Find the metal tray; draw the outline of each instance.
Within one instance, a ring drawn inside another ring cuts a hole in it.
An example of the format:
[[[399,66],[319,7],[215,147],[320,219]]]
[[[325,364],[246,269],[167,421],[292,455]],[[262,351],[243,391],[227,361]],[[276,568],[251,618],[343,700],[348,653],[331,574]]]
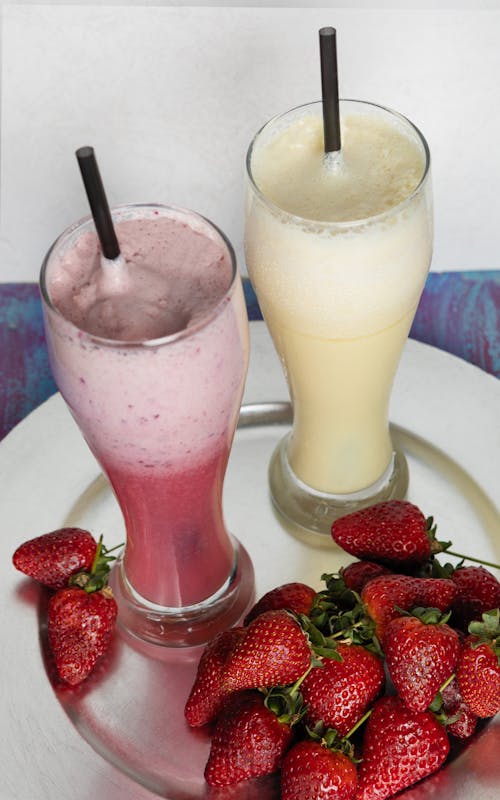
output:
[[[134,643],[120,632],[99,670],[78,689],[53,689],[44,668],[46,593],[18,575],[10,565],[10,556],[19,541],[65,524],[77,524],[105,534],[111,545],[123,537],[123,525],[114,499],[58,395],[33,414],[0,445],[0,466],[3,557],[0,561],[5,590],[0,601],[5,628],[0,735],[4,757],[4,783],[0,790],[1,800],[58,800],[67,797],[68,785],[76,800],[99,794],[109,800],[126,797],[172,800],[278,798],[276,779],[241,784],[236,789],[213,791],[205,785],[202,775],[210,741],[204,731],[190,731],[184,723],[183,707],[196,667],[199,650],[172,650]],[[440,537],[452,539],[457,550],[500,561],[499,491],[495,473],[500,448],[498,415],[500,383],[473,366],[424,345],[409,341],[397,378],[392,407],[393,431],[408,458],[411,479],[409,498],[438,520]],[[273,511],[267,491],[267,466],[272,450],[290,424],[291,412],[281,371],[263,323],[252,323],[252,358],[245,397],[225,484],[225,514],[229,529],[243,542],[255,564],[258,595],[279,583],[299,579],[321,588],[320,574],[335,570],[349,559],[329,539],[286,529]],[[440,800],[494,800],[500,784],[500,723],[497,717],[442,770],[403,795],[410,800],[439,796]],[[430,387],[439,381],[440,389],[433,393]]]

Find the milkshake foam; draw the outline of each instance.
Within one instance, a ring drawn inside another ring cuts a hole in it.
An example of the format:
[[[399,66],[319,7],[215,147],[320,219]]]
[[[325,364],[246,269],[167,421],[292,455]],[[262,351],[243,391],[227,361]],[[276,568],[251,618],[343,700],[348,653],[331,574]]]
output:
[[[425,163],[424,155],[407,133],[392,122],[369,114],[350,114],[341,117],[342,148],[339,154],[330,154],[324,158],[322,117],[308,114],[267,142],[265,149],[257,148],[252,159],[252,174],[257,185],[266,198],[288,213],[313,221],[346,222],[368,218],[383,213],[407,198],[417,187],[423,175]]]
[[[112,262],[103,267],[96,231],[89,230],[80,236],[72,248],[58,252],[58,263],[52,265],[49,280],[49,290],[52,301],[64,317],[81,329],[95,336],[126,341],[155,339],[170,335],[198,322],[219,302],[229,287],[232,276],[232,265],[226,249],[207,227],[203,229],[195,222],[188,223],[181,212],[172,217],[158,216],[122,220],[115,225],[122,256],[122,264]],[[119,271],[119,277],[112,284],[107,278],[108,270]]]
[[[374,485],[389,467],[393,450],[388,427],[388,406],[392,382],[430,264],[432,245],[430,181],[425,182],[428,156],[418,133],[408,121],[379,107],[353,101],[341,101],[342,152],[324,155],[321,103],[298,108],[272,121],[260,131],[249,151],[245,249],[247,264],[264,316],[287,376],[294,410],[294,424],[288,446],[289,463],[299,480],[318,491],[333,494],[350,494]]]

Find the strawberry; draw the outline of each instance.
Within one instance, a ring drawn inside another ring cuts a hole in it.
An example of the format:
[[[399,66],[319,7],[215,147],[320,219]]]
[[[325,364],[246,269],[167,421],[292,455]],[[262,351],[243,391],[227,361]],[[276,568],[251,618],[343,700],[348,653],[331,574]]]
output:
[[[467,632],[469,623],[474,620],[481,620],[482,614],[493,609],[500,607],[500,583],[490,571],[481,566],[460,566],[454,570],[450,576],[458,588],[458,595],[452,606],[454,624]]]
[[[78,528],[69,527],[50,532],[26,541],[17,548],[13,556],[13,565],[20,571],[44,585],[55,590],[62,588],[67,585],[69,578],[76,573],[91,568],[97,549],[97,543],[89,531]]]
[[[189,725],[193,727],[202,726],[212,721],[216,716],[227,693],[222,688],[222,674],[223,668],[231,652],[244,633],[244,627],[226,630],[220,633],[206,646],[200,659],[195,680],[185,706],[185,717]]]
[[[375,623],[377,636],[382,642],[386,626],[390,620],[400,616],[400,610],[407,611],[417,606],[436,608],[443,612],[449,610],[458,592],[457,586],[452,580],[444,578],[420,578],[403,575],[392,574],[376,577],[367,583],[361,593],[361,598],[365,605],[366,611]]]
[[[446,719],[445,723],[448,732],[452,734],[459,739],[466,739],[474,734],[477,724],[478,718],[470,709],[466,702],[463,700],[457,680],[454,678],[449,683],[440,690],[442,705],[442,710]]]
[[[67,578],[69,586],[58,590],[51,597],[48,604],[47,617],[48,642],[54,658],[55,667],[60,678],[68,684],[75,686],[87,678],[97,662],[109,647],[114,629],[118,610],[111,588],[107,585],[111,562],[116,558],[104,547],[101,536],[96,547],[90,570],[81,570]]]
[[[408,708],[417,711],[423,711],[431,705],[440,688],[452,675],[456,666],[460,650],[460,641],[457,632],[445,623],[449,616],[444,616],[435,609],[415,609],[412,615],[404,615],[390,621],[386,626],[383,644],[387,667],[397,693]]]
[[[346,754],[338,750],[332,750],[317,741],[309,740],[304,740],[295,744],[284,757],[281,772],[281,800],[344,800],[351,800],[355,797],[357,781],[357,770],[351,758]]]
[[[287,609],[296,614],[309,614],[316,594],[316,590],[305,584],[297,582],[291,582],[272,589],[260,598],[247,615],[243,623],[247,625],[260,614],[270,610]]]
[[[363,715],[365,711],[378,695],[384,683],[384,669],[382,659],[362,646],[339,643],[337,647],[337,655],[340,660],[333,658],[323,660],[323,666],[313,668],[301,683],[301,690],[306,707],[306,717],[308,724],[314,727],[321,721],[329,728],[335,729],[340,736],[345,736]]]
[[[205,769],[205,780],[211,786],[227,786],[250,778],[263,776],[274,772],[279,768],[282,757],[292,740],[292,718],[280,718],[266,706],[266,699],[260,692],[247,690],[233,694],[226,701],[215,725],[209,756]]]
[[[55,662],[56,669],[60,678],[73,687],[81,682],[90,674],[99,658],[104,654],[110,643],[117,615],[117,605],[110,588],[106,586],[101,590],[89,592],[79,587],[72,587],[60,589],[50,598],[48,606],[48,640]]]
[[[430,711],[413,711],[407,708],[397,696],[384,696],[375,703],[364,733],[358,788],[355,800],[384,800],[434,772],[444,763],[449,751],[449,741],[444,728]]]
[[[433,536],[429,528],[428,521],[418,507],[407,501],[401,500],[389,500],[362,509],[335,520],[332,525],[331,532],[334,541],[347,552],[358,558],[382,563],[394,568],[407,568],[424,564],[431,557]]]
[[[287,610],[271,610],[260,615],[249,624],[243,636],[230,655],[223,671],[223,685],[226,690],[230,690],[288,685],[298,680],[311,665],[311,651],[308,640],[301,627],[294,617]]]
[[[470,635],[464,640],[458,664],[456,675],[462,696],[472,712],[481,718],[493,717],[500,709],[500,613],[498,608],[482,615],[482,622],[472,621],[469,626]]]
[[[390,570],[384,566],[370,561],[362,560],[354,562],[339,570],[340,574],[343,578],[347,587],[359,594],[368,581],[383,574],[390,574]]]

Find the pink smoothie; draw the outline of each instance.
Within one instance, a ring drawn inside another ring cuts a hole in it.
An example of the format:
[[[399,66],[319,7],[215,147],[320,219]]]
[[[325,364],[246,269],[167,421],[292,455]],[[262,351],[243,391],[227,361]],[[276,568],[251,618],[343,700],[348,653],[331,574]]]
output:
[[[97,240],[92,225],[55,244],[45,264],[46,317],[51,363],[57,383],[87,441],[110,480],[126,520],[127,543],[124,561],[126,576],[133,589],[147,601],[174,609],[201,602],[217,592],[231,576],[234,558],[233,546],[224,526],[221,504],[223,479],[240,404],[248,361],[248,327],[243,295],[231,252],[222,236],[205,220],[189,212],[158,207],[127,208],[115,212],[116,231],[125,264],[116,266],[117,276],[102,268]]]

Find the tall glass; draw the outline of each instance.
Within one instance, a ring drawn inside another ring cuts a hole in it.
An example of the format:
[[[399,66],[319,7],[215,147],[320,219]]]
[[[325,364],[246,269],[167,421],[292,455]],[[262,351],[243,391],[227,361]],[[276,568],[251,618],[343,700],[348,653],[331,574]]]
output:
[[[250,146],[247,157],[245,252],[249,274],[287,379],[293,408],[293,428],[273,454],[269,471],[271,494],[276,507],[286,519],[308,531],[329,532],[333,519],[372,502],[405,495],[409,476],[404,454],[396,450],[391,439],[388,412],[392,384],[431,261],[432,243],[432,207],[428,144],[412,123],[397,113],[365,102],[346,100],[340,104],[344,146],[340,155],[322,153],[322,103],[307,104],[273,119],[259,131]],[[368,137],[368,152],[351,153],[348,142],[357,126],[375,126],[374,142]],[[376,180],[354,201],[351,190],[378,159],[386,159]],[[405,186],[405,159],[415,156],[414,181]],[[386,138],[392,132],[409,152],[402,159]],[[398,200],[391,201],[394,182],[398,183]],[[371,198],[374,191],[381,194],[380,204]]]
[[[137,637],[167,645],[192,645],[208,640],[217,631],[237,622],[253,598],[253,569],[245,550],[226,531],[222,507],[223,482],[240,406],[249,357],[249,334],[245,303],[233,249],[225,237],[210,222],[192,212],[158,205],[142,205],[116,208],[112,213],[119,241],[126,237],[126,269],[142,271],[149,286],[148,260],[156,260],[159,271],[168,259],[169,277],[158,296],[147,297],[165,309],[164,319],[176,303],[174,332],[138,339],[134,333],[135,318],[144,301],[126,288],[110,288],[109,275],[103,291],[92,286],[101,280],[97,240],[90,217],[73,225],[56,240],[42,265],[41,280],[45,326],[51,365],[59,389],[88,444],[108,478],[123,513],[126,530],[126,549],[113,578],[121,622]],[[106,326],[108,317],[98,303],[110,303],[105,293],[118,291],[120,308],[125,308],[125,333],[120,340],[87,331],[93,310],[80,320],[76,304],[70,299],[76,285],[81,303],[86,304],[85,292],[98,291],[89,307],[98,311]],[[205,256],[208,246],[216,250],[215,264],[207,265]],[[217,291],[206,277],[208,269],[215,270]],[[72,263],[79,258],[84,267],[81,275]],[[162,224],[173,226],[169,233],[159,232]],[[93,274],[86,278],[87,262],[93,264]],[[207,306],[206,292],[214,292]]]

